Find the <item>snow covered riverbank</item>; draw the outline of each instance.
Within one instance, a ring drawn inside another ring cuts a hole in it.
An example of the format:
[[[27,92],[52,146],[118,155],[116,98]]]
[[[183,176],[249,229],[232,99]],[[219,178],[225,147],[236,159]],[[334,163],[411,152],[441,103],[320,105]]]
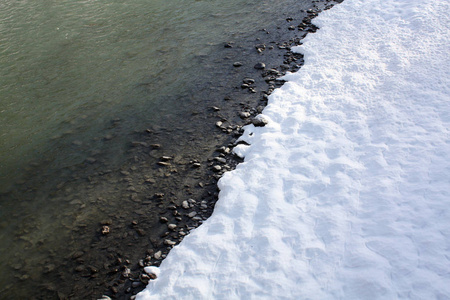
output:
[[[251,146],[240,145],[234,150],[246,160],[218,182],[221,192],[213,216],[175,247],[161,265],[159,278],[138,295],[137,299],[395,299],[450,299],[450,118],[449,1],[425,0],[346,0],[313,20],[321,28],[317,33],[308,35],[299,51],[305,54],[305,65],[299,72],[285,76],[286,84],[270,96],[269,103],[263,114],[271,122],[265,127],[248,126],[243,137]]]

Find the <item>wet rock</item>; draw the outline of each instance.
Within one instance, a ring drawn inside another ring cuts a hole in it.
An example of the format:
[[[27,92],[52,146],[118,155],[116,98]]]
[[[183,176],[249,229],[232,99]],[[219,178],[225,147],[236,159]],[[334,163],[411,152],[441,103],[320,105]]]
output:
[[[177,225],[175,224],[169,224],[168,227],[169,230],[175,230],[177,227]]]
[[[172,157],[168,156],[163,156],[159,159],[162,161],[168,161],[174,159]]]
[[[224,163],[226,163],[226,159],[222,157],[215,157],[214,159],[219,162]]]
[[[233,65],[235,67],[239,67],[243,65],[241,62],[234,62]]]
[[[110,297],[106,295],[102,295],[101,298],[97,299],[98,300],[111,300],[111,298]]]
[[[161,147],[161,145],[159,144],[151,144],[150,147],[154,149],[162,148]]]
[[[81,265],[80,265],[76,267],[75,266],[75,271],[78,272],[82,272],[86,270],[85,266]]]
[[[213,166],[213,171],[218,172],[222,170],[222,167],[218,165],[214,165],[216,166]]]
[[[159,260],[161,258],[162,252],[161,251],[157,251],[153,256],[155,259]]]
[[[219,121],[218,122],[217,121],[215,125],[220,128],[223,124],[223,122]]]
[[[110,233],[110,229],[109,226],[105,226],[107,225],[103,226],[102,225],[102,229],[101,231],[103,235],[106,235]]]
[[[164,244],[170,246],[172,246],[176,244],[177,243],[171,240],[167,239],[165,241],[164,239]]]
[[[186,200],[182,202],[182,208],[187,209],[191,206],[189,205],[188,200],[187,202]]]
[[[241,88],[244,89],[249,88],[249,85],[244,83],[244,84],[241,85]]]
[[[167,223],[168,221],[169,220],[165,217],[160,217],[160,222],[163,223]]]
[[[251,78],[247,78],[243,79],[243,82],[248,85],[254,84],[255,82],[255,80]]]
[[[270,122],[267,119],[260,115],[259,115],[253,119],[252,122],[254,126],[258,127],[262,127],[268,124]]]
[[[167,167],[171,166],[171,164],[167,162],[163,161],[159,161],[161,162],[156,163],[161,166]]]
[[[193,163],[192,166],[196,168],[200,168],[201,166],[201,164],[197,162],[195,163]]]
[[[190,218],[192,218],[196,216],[197,214],[197,212],[193,211],[194,212],[190,212],[187,216]]]
[[[76,260],[77,259],[84,255],[84,252],[82,251],[77,251],[72,254],[72,259]]]
[[[251,116],[252,115],[248,112],[240,112],[239,115],[240,118],[245,119]]]
[[[124,278],[128,278],[131,274],[131,270],[127,267],[124,267],[124,270],[122,271],[122,275]]]
[[[145,231],[144,230],[139,228],[140,229],[136,229],[136,232],[139,234],[137,235],[144,236],[145,236]]]
[[[261,62],[260,62],[254,65],[255,70],[256,69],[260,70],[265,69],[265,64]]]
[[[228,42],[224,44],[224,47],[227,48],[233,48],[233,44],[232,46],[233,42]]]

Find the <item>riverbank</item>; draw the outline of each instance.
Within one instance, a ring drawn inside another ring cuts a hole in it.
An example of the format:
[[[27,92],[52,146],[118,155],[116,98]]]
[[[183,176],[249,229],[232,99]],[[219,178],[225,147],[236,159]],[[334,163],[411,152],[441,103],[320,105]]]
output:
[[[288,71],[296,71],[302,63],[301,55],[292,53],[290,47],[299,43],[299,39],[308,32],[316,30],[308,21],[331,2],[293,3],[275,25],[239,35],[239,39],[225,40],[216,46],[217,56],[198,55],[197,62],[204,70],[192,83],[194,87],[182,95],[176,95],[184,113],[169,112],[155,125],[137,128],[126,136],[122,136],[122,132],[131,116],[125,114],[108,122],[103,136],[95,137],[94,142],[102,142],[105,151],[92,150],[90,144],[82,140],[71,140],[72,151],[86,157],[81,163],[61,167],[58,173],[50,172],[48,166],[56,170],[61,161],[44,160],[29,166],[28,175],[10,191],[1,195],[3,216],[1,227],[5,234],[3,246],[10,245],[1,265],[4,271],[1,294],[13,297],[28,297],[33,290],[36,298],[96,299],[103,294],[125,300],[142,289],[148,280],[143,273],[143,266],[150,265],[158,266],[172,247],[194,228],[201,224],[211,214],[218,195],[217,180],[225,171],[232,170],[240,160],[230,153],[242,131],[240,127],[251,122],[267,103],[267,97],[280,83],[274,79]],[[152,93],[152,86],[157,83],[150,80],[135,84],[139,93]],[[125,153],[126,161],[111,161],[107,153],[114,150]],[[55,152],[63,146],[55,143]]]
[[[269,122],[265,127],[247,126],[240,140],[244,142],[233,150],[245,160],[234,171],[226,173],[219,181],[220,194],[213,215],[172,251],[156,272],[158,276],[136,299],[398,299],[437,299],[449,297],[449,239],[450,195],[449,191],[450,151],[450,86],[448,72],[450,68],[449,3],[435,0],[418,1],[398,0],[383,2],[373,0],[349,0],[322,14],[314,21],[321,29],[305,39],[303,45],[292,50],[305,55],[305,64],[299,71],[282,77],[287,82],[269,97],[269,103],[260,116]]]

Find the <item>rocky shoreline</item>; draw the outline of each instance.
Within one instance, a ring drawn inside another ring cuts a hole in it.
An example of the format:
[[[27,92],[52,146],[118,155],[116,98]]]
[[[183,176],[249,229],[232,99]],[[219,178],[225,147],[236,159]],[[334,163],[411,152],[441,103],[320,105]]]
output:
[[[267,104],[268,96],[284,82],[277,79],[288,72],[297,71],[303,63],[303,55],[292,53],[291,47],[299,44],[305,35],[318,29],[310,22],[319,12],[343,1],[311,1],[310,7],[285,16],[276,27],[261,29],[247,41],[225,41],[216,49],[224,56],[214,58],[212,62],[204,63],[205,74],[214,74],[219,68],[224,80],[213,78],[198,83],[198,93],[182,96],[192,102],[190,115],[173,126],[160,125],[138,130],[132,134],[126,150],[128,161],[118,168],[110,167],[101,154],[93,153],[76,171],[66,170],[70,174],[53,189],[51,201],[69,201],[78,212],[67,227],[73,228],[73,237],[67,237],[67,245],[72,249],[62,260],[54,253],[38,262],[38,269],[34,271],[43,277],[33,284],[34,276],[25,263],[12,263],[9,267],[17,272],[13,283],[1,290],[7,291],[17,285],[28,285],[37,291],[33,299],[132,299],[153,278],[143,270],[147,266],[158,266],[174,246],[211,215],[218,196],[217,180],[227,171],[234,169],[241,159],[233,154],[232,150],[245,125],[252,123],[256,126],[265,126],[265,120],[257,117]],[[17,240],[34,247],[44,240],[30,240],[31,228],[21,228]],[[111,130],[121,126],[122,119],[111,120]],[[105,142],[114,142],[114,132],[104,137]],[[96,216],[85,213],[85,207],[91,205]],[[83,188],[83,194],[71,195],[81,184]],[[117,204],[111,204],[108,199],[118,197],[122,200]],[[27,188],[31,198],[36,194],[35,188]],[[33,182],[29,186],[39,186],[40,182]],[[97,217],[94,226],[89,222]],[[145,93],[145,84],[140,86]]]
[[[244,93],[259,94],[259,103],[244,103],[240,103],[242,109],[236,112],[240,119],[234,118],[230,122],[230,117],[220,113],[224,110],[218,106],[212,106],[211,109],[219,119],[214,125],[225,134],[232,137],[228,144],[216,148],[212,157],[208,158],[207,163],[212,178],[219,180],[223,173],[234,169],[242,160],[232,152],[233,147],[239,144],[236,140],[243,134],[243,126],[250,124],[257,126],[265,126],[268,122],[258,116],[267,104],[268,96],[278,87],[282,86],[284,82],[278,79],[288,72],[295,72],[300,69],[303,64],[303,55],[291,52],[291,47],[301,45],[301,40],[309,33],[314,33],[318,28],[310,21],[323,10],[329,9],[336,4],[343,1],[312,1],[323,5],[314,5],[314,8],[303,11],[306,15],[298,25],[293,17],[286,17],[287,31],[296,31],[295,36],[286,41],[270,41],[260,38],[256,38],[260,43],[254,45],[254,52],[262,56],[268,51],[279,49],[283,54],[282,64],[269,68],[265,64],[274,58],[264,59],[265,63],[255,59],[253,69],[260,73],[253,77],[243,77],[240,87]],[[129,278],[131,283],[125,290],[118,291],[113,289],[113,294],[104,294],[101,299],[134,299],[136,293],[142,290],[149,281],[157,277],[152,271],[144,270],[145,266],[158,266],[172,248],[182,241],[185,235],[191,230],[198,226],[211,215],[214,205],[217,200],[218,190],[212,188],[207,194],[214,197],[198,202],[191,198],[169,207],[172,211],[177,223],[171,223],[167,217],[160,217],[160,222],[167,225],[167,231],[161,236],[164,240],[163,245],[167,247],[148,255],[139,261],[140,268],[133,271],[137,273],[134,278]],[[160,165],[170,168],[171,157],[161,157]],[[224,48],[233,48],[237,45],[232,41],[224,42]],[[196,160],[190,162],[193,168],[201,168],[201,163]],[[233,68],[240,68],[245,64],[240,61],[234,61]],[[227,101],[237,100],[226,95],[222,100]],[[183,215],[188,218],[185,223],[179,215]],[[286,28],[277,27],[277,30],[286,32]],[[260,30],[268,35],[271,33],[266,29]],[[247,60],[246,64],[250,66],[253,62]],[[203,183],[199,186],[204,188]]]

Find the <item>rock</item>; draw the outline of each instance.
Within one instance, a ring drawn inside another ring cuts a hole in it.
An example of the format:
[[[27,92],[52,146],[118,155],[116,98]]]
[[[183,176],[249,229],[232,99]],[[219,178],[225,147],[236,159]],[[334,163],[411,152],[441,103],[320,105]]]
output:
[[[182,202],[182,208],[187,209],[191,206],[189,205],[188,200],[187,202],[186,200]]]
[[[132,283],[132,287],[135,288],[139,287],[142,283],[139,281],[133,281]]]
[[[191,218],[195,217],[197,214],[197,212],[193,211],[194,212],[190,212],[187,216]]]
[[[262,127],[269,123],[269,121],[261,115],[259,115],[255,117],[252,121],[253,125],[257,127]]]
[[[109,234],[110,233],[110,229],[109,227],[105,225],[106,226],[102,226],[102,231],[101,231],[103,235]]]
[[[248,85],[254,84],[255,82],[255,80],[251,78],[247,78],[243,79],[243,82]]]
[[[122,273],[122,276],[126,278],[127,278],[131,275],[131,271],[128,267],[124,267],[124,269]]]
[[[202,167],[201,166],[201,164],[196,162],[197,163],[193,163],[192,166],[196,168]]]
[[[74,260],[79,258],[84,255],[84,252],[82,251],[76,251],[76,252],[72,254],[72,259],[74,259]]]
[[[222,157],[215,157],[214,159],[219,162],[224,163],[226,163],[226,159]]]
[[[257,44],[259,45],[255,45],[255,48],[258,50],[265,50],[266,47],[265,44]]]
[[[150,147],[154,149],[162,148],[161,147],[161,145],[159,144],[151,144]]]
[[[167,167],[170,166],[171,166],[171,164],[167,162],[161,161],[157,163],[158,165]]]
[[[154,258],[159,260],[161,258],[162,252],[161,251],[157,251],[153,256]]]
[[[244,84],[241,85],[241,87],[242,89],[249,88],[249,85],[244,83]]]
[[[169,224],[168,227],[169,230],[175,230],[177,226],[176,224]]]
[[[235,67],[239,67],[243,65],[241,62],[234,62],[233,65]]]
[[[163,223],[167,223],[168,221],[169,220],[165,217],[160,217],[160,222]]]
[[[224,47],[227,48],[232,48],[233,47],[232,43],[233,45],[233,42],[228,42],[224,44]]]
[[[215,111],[220,111],[220,108],[215,106],[214,106],[211,108]]]
[[[256,69],[260,70],[265,69],[265,64],[260,62],[254,65],[255,70]]]
[[[81,272],[85,270],[86,268],[82,265],[80,265],[76,267],[75,270],[77,272]]]
[[[110,297],[106,295],[102,295],[101,298],[97,299],[98,300],[111,300],[111,298]]]
[[[149,267],[145,267],[144,270],[150,277],[151,279],[155,279],[159,276],[160,272],[160,269],[158,267],[152,266],[147,266]]]
[[[172,157],[168,156],[163,156],[159,159],[162,161],[168,161],[174,159]]]
[[[240,111],[239,116],[243,119],[250,117],[252,115],[248,112],[241,112]]]
[[[167,246],[172,246],[176,244],[177,243],[171,240],[167,239],[165,241],[164,239],[164,244],[169,245]]]
[[[218,172],[222,170],[222,167],[218,165],[214,165],[216,166],[213,166],[213,170],[216,172]]]
[[[219,121],[218,122],[217,121],[215,125],[220,128],[223,124],[223,122]]]

